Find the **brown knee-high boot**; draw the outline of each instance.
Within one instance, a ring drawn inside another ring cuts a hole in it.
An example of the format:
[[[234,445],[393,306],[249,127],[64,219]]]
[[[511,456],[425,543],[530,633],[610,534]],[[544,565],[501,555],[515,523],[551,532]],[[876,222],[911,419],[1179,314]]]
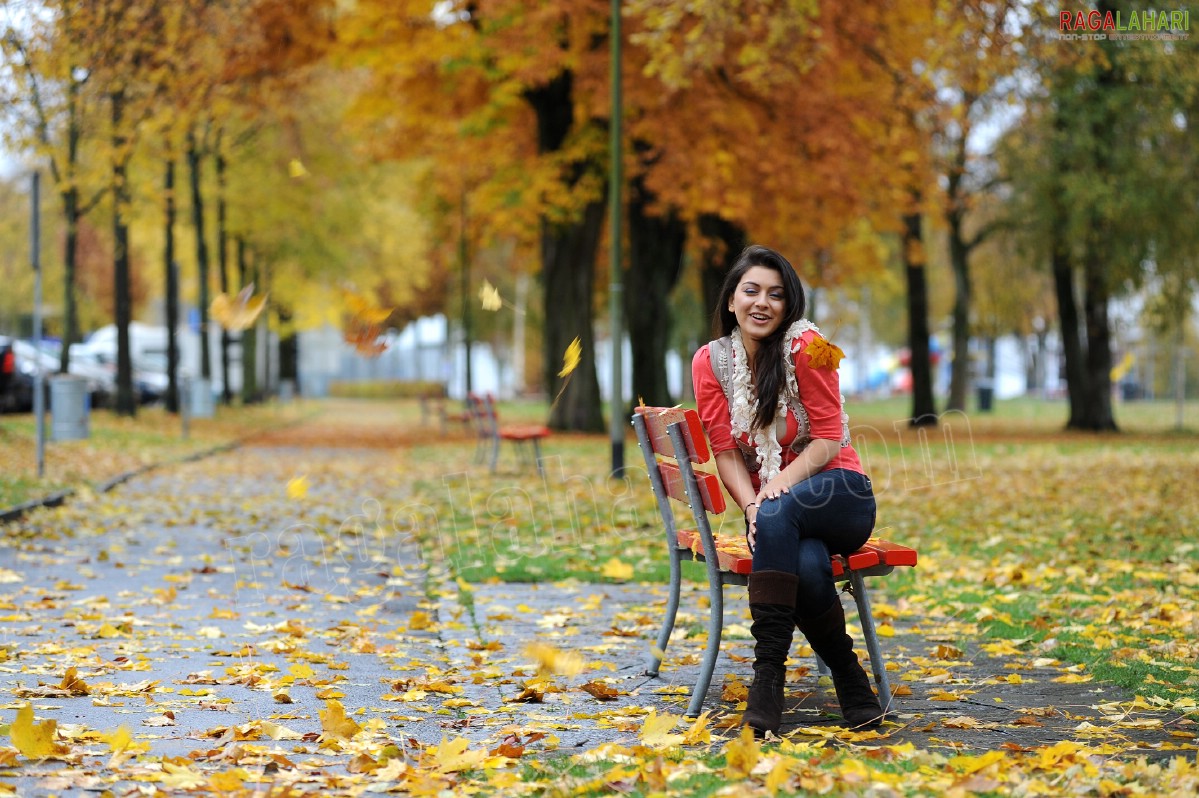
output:
[[[872,689],[870,681],[854,652],[852,639],[846,632],[844,611],[839,599],[822,614],[813,618],[795,618],[795,623],[808,639],[810,645],[829,667],[844,720],[851,727],[875,728],[880,725],[883,715],[879,701]]]
[[[752,622],[751,629],[755,642],[754,680],[748,692],[747,705],[742,722],[754,729],[756,735],[763,736],[767,731],[777,733],[780,727],[784,698],[785,662],[790,650],[794,625],[794,611],[798,578],[793,574],[780,571],[761,571],[750,574],[748,581],[749,600]]]

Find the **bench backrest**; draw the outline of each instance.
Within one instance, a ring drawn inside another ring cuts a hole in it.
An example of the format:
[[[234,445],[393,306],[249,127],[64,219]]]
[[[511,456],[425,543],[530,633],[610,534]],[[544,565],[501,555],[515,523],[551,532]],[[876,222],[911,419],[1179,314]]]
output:
[[[710,452],[698,413],[689,409],[639,406],[635,411],[634,424],[640,419],[639,440],[643,447],[648,446],[653,454],[646,457],[648,468],[652,457],[663,490],[669,497],[687,504],[691,501],[687,494],[687,472],[692,473],[703,508],[708,512],[719,514],[725,512],[726,504],[717,475],[708,472],[692,470],[691,463],[706,463],[710,458]],[[672,427],[676,432],[677,445],[671,434]]]

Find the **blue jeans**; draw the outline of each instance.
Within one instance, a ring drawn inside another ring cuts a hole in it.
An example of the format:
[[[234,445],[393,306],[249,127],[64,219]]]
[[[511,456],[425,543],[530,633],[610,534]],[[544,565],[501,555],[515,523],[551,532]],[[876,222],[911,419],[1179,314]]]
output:
[[[756,545],[753,554],[753,571],[774,570],[795,574],[800,578],[796,601],[796,616],[804,618],[816,617],[838,600],[829,555],[852,553],[870,538],[876,518],[876,503],[869,478],[862,474],[844,469],[833,469],[817,474],[793,487],[779,498],[762,502],[757,515]]]

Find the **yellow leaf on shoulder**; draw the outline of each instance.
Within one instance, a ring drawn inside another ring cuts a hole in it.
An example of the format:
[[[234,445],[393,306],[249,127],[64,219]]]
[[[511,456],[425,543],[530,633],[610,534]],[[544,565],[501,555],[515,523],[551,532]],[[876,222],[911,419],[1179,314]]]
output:
[[[808,345],[805,351],[810,358],[809,366],[814,369],[823,368],[834,371],[838,369],[840,361],[844,356],[844,352],[836,345],[817,335]]]

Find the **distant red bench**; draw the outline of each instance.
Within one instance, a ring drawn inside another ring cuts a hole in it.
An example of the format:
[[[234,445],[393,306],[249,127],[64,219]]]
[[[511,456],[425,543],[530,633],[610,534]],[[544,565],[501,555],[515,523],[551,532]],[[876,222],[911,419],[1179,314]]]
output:
[[[541,460],[540,441],[549,436],[551,430],[541,425],[500,425],[493,395],[489,394],[471,394],[467,397],[478,435],[479,447],[477,451],[480,455],[487,455],[489,450],[491,472],[496,471],[501,441],[511,441],[517,449],[518,460],[524,460],[526,454],[531,454],[531,459],[539,474],[543,473]]]
[[[698,412],[679,408],[638,407],[632,419],[663,520],[670,559],[670,591],[665,615],[655,651],[651,654],[646,674],[657,677],[664,653],[674,627],[680,596],[682,560],[695,560],[707,564],[710,600],[710,614],[707,645],[698,680],[691,695],[688,716],[699,716],[714,672],[723,628],[723,586],[727,584],[746,585],[753,561],[739,524],[734,535],[713,535],[708,513],[721,514],[727,507],[717,475],[693,469],[693,465],[707,462],[711,456]],[[848,556],[832,556],[834,579],[848,581],[856,604],[870,662],[884,709],[892,695],[878,639],[864,577],[888,575],[896,567],[917,565],[917,550],[883,540],[873,539]],[[679,528],[670,499],[674,499],[689,507],[682,521],[690,526]],[[819,673],[827,673],[826,665],[818,660]]]

